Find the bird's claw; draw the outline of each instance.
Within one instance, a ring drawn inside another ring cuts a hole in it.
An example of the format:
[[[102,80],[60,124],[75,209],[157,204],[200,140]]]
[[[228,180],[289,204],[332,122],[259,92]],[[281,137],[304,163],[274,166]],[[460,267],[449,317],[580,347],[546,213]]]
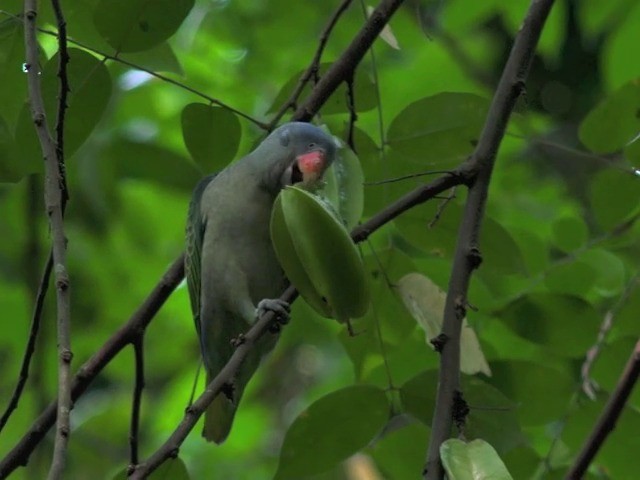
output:
[[[274,313],[275,318],[275,322],[273,322],[269,328],[270,332],[276,333],[280,331],[282,325],[288,323],[290,315],[290,304],[280,299],[263,299],[258,304],[256,311],[256,316],[258,319],[270,311]]]
[[[232,338],[230,342],[232,346],[236,348],[245,343],[246,339],[244,334],[240,333],[237,337]]]

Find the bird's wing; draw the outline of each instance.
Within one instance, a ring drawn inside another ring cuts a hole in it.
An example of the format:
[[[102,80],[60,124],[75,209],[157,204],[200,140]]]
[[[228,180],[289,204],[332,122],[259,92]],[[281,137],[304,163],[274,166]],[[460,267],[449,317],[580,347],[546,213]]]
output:
[[[187,220],[186,235],[185,270],[192,311],[198,334],[200,335],[201,280],[201,256],[203,239],[206,226],[206,220],[202,218],[201,209],[201,199],[206,188],[217,174],[213,174],[206,177],[198,183],[195,189],[190,203]]]

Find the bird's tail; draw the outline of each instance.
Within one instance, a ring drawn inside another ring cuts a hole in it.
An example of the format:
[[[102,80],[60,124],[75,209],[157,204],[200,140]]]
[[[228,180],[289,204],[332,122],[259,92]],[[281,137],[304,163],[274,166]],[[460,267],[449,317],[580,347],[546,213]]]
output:
[[[204,427],[202,435],[208,441],[212,441],[218,444],[223,443],[227,437],[231,429],[237,407],[231,402],[223,392],[220,392],[210,405],[205,412]]]

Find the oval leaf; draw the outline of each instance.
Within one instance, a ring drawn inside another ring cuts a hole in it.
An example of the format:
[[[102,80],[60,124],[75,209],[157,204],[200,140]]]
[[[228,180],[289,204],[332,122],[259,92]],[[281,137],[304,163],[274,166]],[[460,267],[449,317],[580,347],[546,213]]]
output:
[[[101,0],[95,8],[93,19],[96,28],[105,41],[119,52],[131,52],[145,50],[157,45],[171,37],[182,23],[194,5],[194,0]]]
[[[485,479],[500,480],[513,480],[506,467],[496,452],[490,444],[482,440],[478,439],[468,443],[457,439],[450,439],[443,442],[440,448],[440,454],[442,462],[448,477],[453,480],[481,480]]]
[[[634,81],[619,89],[604,100],[589,113],[579,127],[579,137],[583,144],[595,153],[610,153],[620,150],[637,136],[640,129],[640,119],[637,114],[640,109],[640,82]]]
[[[388,142],[391,148],[424,165],[428,163],[437,164],[449,163],[456,164],[473,151],[488,111],[489,101],[471,93],[453,93],[447,92],[424,98],[409,105],[394,118],[388,129]]]
[[[360,385],[348,387],[326,395],[314,403],[297,417],[287,432],[280,453],[280,459],[276,479],[300,478],[325,471],[367,446],[383,428],[389,415],[389,404],[384,391],[376,387]]]
[[[446,295],[437,285],[424,275],[417,273],[409,273],[400,279],[397,284],[398,290],[405,306],[425,332],[426,336],[426,343],[432,347],[431,340],[441,333]],[[465,317],[463,321],[460,343],[461,354],[460,367],[462,372],[472,375],[481,372],[490,377],[491,371],[474,330],[470,326]]]
[[[233,112],[221,107],[215,107],[199,103],[193,103],[188,105],[183,109],[181,117],[182,131],[184,142],[194,161],[201,167],[204,172],[209,172],[221,170],[235,157],[239,146],[241,134],[241,126],[237,117]]]
[[[103,62],[85,51],[71,47],[69,51],[70,59],[67,72],[70,89],[67,100],[68,108],[66,112],[64,133],[65,143],[65,155],[68,159],[87,139],[104,114],[112,92],[112,82],[108,71]],[[21,156],[21,161],[27,161],[31,167],[30,172],[42,171],[42,154],[31,117],[29,106],[25,103],[19,117],[15,136],[16,146]],[[56,114],[57,116],[59,80],[57,76],[58,62],[58,53],[45,64],[42,72],[41,83],[47,122],[51,132],[55,137]]]

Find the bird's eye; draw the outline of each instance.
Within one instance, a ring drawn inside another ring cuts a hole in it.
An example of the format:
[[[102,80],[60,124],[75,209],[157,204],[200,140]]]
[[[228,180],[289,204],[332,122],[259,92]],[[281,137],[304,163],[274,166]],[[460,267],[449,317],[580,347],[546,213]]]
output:
[[[311,149],[316,147],[316,143],[312,142],[311,141],[308,145],[308,148]]]

